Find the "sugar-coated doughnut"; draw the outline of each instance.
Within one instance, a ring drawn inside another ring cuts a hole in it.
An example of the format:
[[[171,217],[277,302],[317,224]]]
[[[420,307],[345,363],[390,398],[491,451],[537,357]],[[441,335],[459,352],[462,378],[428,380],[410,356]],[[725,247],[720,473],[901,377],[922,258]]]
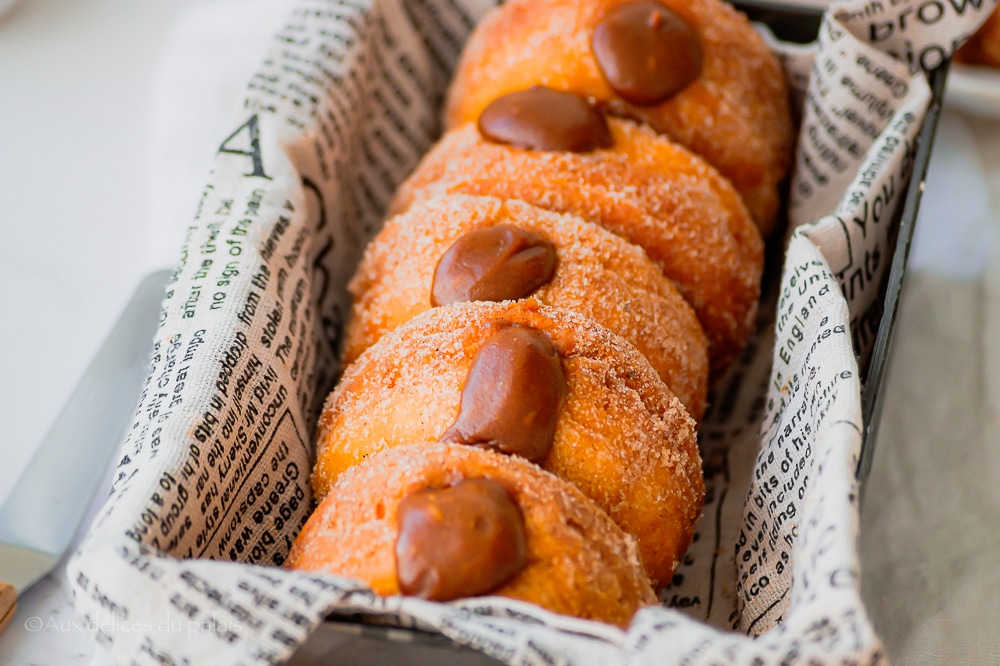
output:
[[[501,581],[479,592],[531,602],[554,612],[626,626],[637,609],[657,601],[639,560],[633,538],[623,533],[602,511],[570,484],[521,459],[457,444],[429,443],[403,446],[378,453],[343,474],[305,525],[292,548],[285,566],[308,571],[320,571],[360,579],[381,595],[400,594],[413,569],[418,569],[421,586],[408,592],[431,598],[444,588],[449,599],[476,594],[462,594],[463,588],[474,589],[481,578],[468,571],[473,564],[485,575],[493,575],[498,563],[506,569],[494,577]],[[501,487],[523,518],[523,539],[526,556],[512,566],[510,552],[516,550],[488,510],[484,518],[459,509],[456,520],[454,503],[442,502],[439,516],[420,515],[420,506],[401,521],[398,507],[429,492],[462,490],[464,485],[483,485],[484,480]],[[423,546],[428,541],[438,547],[411,554],[409,545]]]
[[[789,168],[794,137],[786,84],[778,60],[742,14],[719,0],[513,0],[492,11],[476,27],[465,48],[448,95],[445,117],[448,128],[477,120],[490,103],[503,95],[540,85],[593,98],[599,107],[612,114],[637,119],[698,153],[734,183],[764,234],[772,230],[779,207],[778,186]]]
[[[955,56],[956,60],[964,63],[985,65],[995,67],[1000,67],[1000,5],[992,11],[992,12],[980,29],[958,50]]]
[[[718,373],[737,357],[753,327],[759,297],[763,260],[763,240],[731,185],[701,159],[664,138],[629,121],[612,119],[609,123],[615,146],[584,153],[529,150],[484,140],[473,123],[448,133],[426,156],[397,194],[392,211],[401,212],[417,201],[447,194],[461,193],[521,200],[544,209],[574,214],[598,224],[642,247],[694,308],[707,336],[712,371]]]
[[[328,399],[320,419],[313,484],[318,498],[324,497],[345,471],[381,450],[416,442],[444,439],[520,454],[578,487],[639,543],[640,557],[655,587],[667,584],[692,535],[703,502],[704,486],[693,420],[642,355],[621,338],[583,316],[526,299],[518,302],[454,304],[429,310],[384,336],[352,364]],[[550,432],[550,442],[538,435]]]
[[[693,310],[642,250],[598,226],[571,215],[553,213],[521,202],[450,194],[422,202],[388,221],[367,249],[362,262],[349,287],[355,299],[346,330],[343,360],[348,365],[386,333],[435,305],[434,288],[442,283],[443,257],[461,247],[461,242],[496,229],[518,229],[550,242],[554,267],[534,280],[533,264],[522,257],[538,257],[531,247],[505,253],[497,249],[482,256],[461,258],[462,278],[476,280],[479,300],[505,300],[531,296],[541,303],[573,310],[620,334],[643,354],[696,421],[704,413],[708,381],[708,361],[705,337]],[[504,289],[489,296],[483,286],[488,277],[495,282],[502,278]],[[489,239],[495,244],[508,240],[505,235]],[[528,282],[512,280],[517,275],[525,275]]]

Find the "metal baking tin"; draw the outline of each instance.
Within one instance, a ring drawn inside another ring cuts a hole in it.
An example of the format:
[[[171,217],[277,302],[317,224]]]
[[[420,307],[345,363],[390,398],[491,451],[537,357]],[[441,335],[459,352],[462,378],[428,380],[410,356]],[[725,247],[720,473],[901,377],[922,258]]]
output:
[[[860,460],[855,475],[863,486],[871,468],[884,394],[882,387],[886,372],[911,243],[942,106],[949,66],[948,62],[927,76],[934,96],[921,128],[914,166],[902,206],[897,214],[897,234],[890,267],[882,288],[883,312],[868,367],[862,369],[862,411],[864,427]],[[340,618],[323,623],[289,662],[289,666],[305,666],[323,663],[352,664],[391,663],[473,666],[502,663],[492,658],[455,643],[443,636],[415,630],[362,624],[360,619]],[[815,8],[791,7],[772,2],[749,1],[733,3],[754,21],[766,24],[779,39],[806,44],[815,41],[824,11]]]

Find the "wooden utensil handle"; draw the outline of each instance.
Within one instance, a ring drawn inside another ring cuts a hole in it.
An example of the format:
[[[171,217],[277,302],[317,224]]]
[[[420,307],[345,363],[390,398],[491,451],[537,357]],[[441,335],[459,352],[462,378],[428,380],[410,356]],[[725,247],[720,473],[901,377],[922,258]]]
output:
[[[15,588],[11,585],[0,582],[0,633],[2,633],[15,615],[17,594]]]

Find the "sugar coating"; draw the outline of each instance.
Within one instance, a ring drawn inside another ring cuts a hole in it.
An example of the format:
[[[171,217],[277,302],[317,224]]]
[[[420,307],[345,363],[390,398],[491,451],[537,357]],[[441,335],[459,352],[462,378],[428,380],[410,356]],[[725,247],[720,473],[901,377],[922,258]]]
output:
[[[752,329],[759,298],[763,261],[763,240],[730,184],[702,160],[666,139],[624,120],[611,120],[616,148],[583,154],[530,151],[484,141],[471,123],[444,135],[399,190],[392,210],[400,213],[415,203],[443,195],[461,193],[520,200],[552,211],[575,214],[641,246],[694,308],[708,339],[711,369],[717,374],[737,357]]]
[[[449,129],[477,119],[484,108],[497,97],[538,84],[590,97],[612,113],[644,122],[705,158],[735,185],[765,235],[772,230],[779,207],[778,187],[790,166],[794,132],[790,115],[787,88],[779,62],[744,15],[719,0],[657,0],[687,21],[698,32],[702,45],[703,65],[700,77],[674,97],[662,103],[649,106],[631,105],[617,96],[606,81],[589,45],[594,29],[609,10],[630,0],[551,0],[541,4],[532,0],[514,0],[491,12],[478,25],[466,45],[448,95],[445,117]]]
[[[627,532],[637,538],[642,561],[655,586],[665,586],[688,545],[705,496],[694,421],[642,355],[620,337],[586,317],[529,299],[515,302],[458,304],[431,309],[387,334],[358,358],[327,400],[320,422],[313,483],[317,496],[323,498],[344,471],[382,450],[416,442],[437,440],[457,419],[463,386],[476,351],[497,329],[497,322],[522,324],[547,333],[561,355],[569,394],[561,408],[551,452],[540,466],[577,486]]]
[[[395,572],[394,547],[397,535],[396,512],[401,499],[422,489],[449,487],[466,478],[488,478],[502,484],[523,513],[529,560],[524,569],[490,594],[532,602],[552,611],[626,626],[636,610],[657,601],[640,562],[634,539],[626,534],[575,487],[524,460],[470,447],[437,443],[418,443],[385,450],[344,473],[306,524],[292,548],[285,566],[311,571],[323,571],[364,580],[380,595],[400,594]]]
[[[955,61],[986,65],[994,67],[1000,67],[1000,7],[996,7],[992,12],[980,29],[955,53]]]
[[[553,279],[531,295],[541,303],[573,310],[600,323],[632,343],[641,352],[697,421],[704,413],[708,382],[708,357],[705,337],[694,312],[672,284],[641,249],[602,228],[571,215],[554,213],[517,201],[459,195],[446,195],[418,203],[405,213],[390,219],[369,247],[349,287],[355,299],[345,336],[344,362],[349,363],[387,332],[431,307],[430,297],[436,264],[449,247],[468,231],[502,223],[540,234],[556,245],[557,265]]]

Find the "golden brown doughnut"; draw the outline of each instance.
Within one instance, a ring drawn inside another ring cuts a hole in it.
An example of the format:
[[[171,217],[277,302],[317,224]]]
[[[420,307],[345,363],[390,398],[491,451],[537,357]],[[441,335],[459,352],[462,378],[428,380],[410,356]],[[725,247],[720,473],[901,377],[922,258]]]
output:
[[[425,157],[414,173],[399,190],[392,210],[400,213],[416,201],[456,193],[494,196],[503,199],[518,199],[551,211],[571,213],[592,221],[642,247],[694,308],[708,338],[711,369],[716,374],[737,357],[753,327],[759,297],[764,242],[732,187],[710,166],[684,149],[631,122],[613,119],[609,124],[615,147],[586,153],[530,151],[483,140],[472,123],[447,134]]]
[[[503,201],[495,198],[448,195],[417,204],[403,214],[390,219],[366,251],[364,259],[349,286],[354,302],[345,335],[344,364],[349,364],[387,332],[431,307],[436,265],[452,246],[471,231],[505,224],[541,235],[555,245],[556,264],[550,280],[530,293],[540,303],[573,310],[623,336],[643,354],[696,421],[704,414],[708,380],[708,362],[705,336],[692,309],[642,250],[605,230],[571,215],[552,213],[518,201]]]
[[[449,92],[445,115],[448,128],[476,121],[488,104],[505,94],[538,85],[573,92],[591,98],[614,115],[637,119],[698,153],[734,183],[764,234],[772,231],[779,205],[778,186],[789,168],[794,137],[786,84],[779,62],[743,15],[719,0],[659,0],[658,5],[690,26],[700,47],[701,66],[696,79],[663,101],[643,100],[628,102],[622,95],[635,100],[635,94],[619,83],[612,87],[613,72],[595,52],[595,32],[604,20],[636,3],[632,0],[513,0],[492,11],[477,26],[465,48]],[[653,81],[674,78],[680,68],[690,68],[682,54],[666,53],[660,58],[673,66],[657,68]],[[643,40],[625,39],[625,45],[638,44]],[[631,60],[638,61],[643,54],[636,52]]]
[[[619,337],[584,316],[527,300],[514,302],[458,304],[434,308],[390,332],[357,359],[328,398],[320,421],[313,484],[318,498],[324,496],[344,471],[380,450],[415,442],[442,439],[504,445],[504,430],[533,437],[552,423],[551,438],[533,459],[545,469],[576,485],[625,531],[637,538],[642,560],[655,586],[667,584],[690,539],[703,502],[704,486],[693,420],[640,353]],[[561,388],[543,363],[545,350],[529,349],[498,356],[512,359],[530,378],[501,373],[493,364],[476,362],[506,333],[541,336],[551,348]],[[486,385],[481,404],[463,388],[468,386]],[[479,427],[491,413],[499,416],[492,434]],[[517,426],[523,416],[527,426]]]
[[[956,53],[956,60],[964,63],[985,65],[995,67],[1000,67],[1000,5],[992,11],[985,23],[980,28]]]
[[[554,612],[626,626],[637,609],[657,601],[638,559],[634,539],[623,532],[572,485],[519,458],[505,456],[474,447],[437,443],[404,446],[377,453],[342,475],[297,537],[286,564],[289,568],[325,572],[361,579],[380,595],[400,594],[400,580],[397,569],[400,530],[397,510],[403,500],[429,489],[449,488],[471,479],[486,479],[499,483],[522,513],[527,560],[521,569],[485,593],[533,603]],[[454,534],[457,521],[446,514],[444,524],[431,536],[439,542],[450,538],[460,541],[459,552],[476,550],[461,541],[471,537]],[[460,558],[449,567],[448,557],[438,555],[445,578],[467,558]]]

